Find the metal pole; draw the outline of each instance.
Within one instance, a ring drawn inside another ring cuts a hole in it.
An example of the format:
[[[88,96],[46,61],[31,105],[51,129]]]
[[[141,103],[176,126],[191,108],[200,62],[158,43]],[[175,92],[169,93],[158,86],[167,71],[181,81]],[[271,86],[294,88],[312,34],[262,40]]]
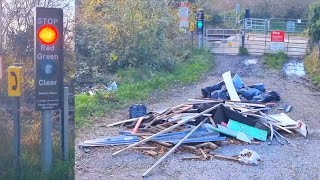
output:
[[[264,50],[265,54],[267,50],[267,39],[268,33],[269,32],[265,31],[265,46]]]
[[[289,41],[290,37],[290,35],[291,34],[287,33],[288,34],[287,47],[287,55],[289,55],[289,45],[290,41],[289,43],[290,39]]]
[[[192,49],[193,51],[193,35],[194,37],[193,32],[192,30],[191,35],[191,39]]]
[[[202,34],[198,34],[198,48],[201,49],[202,47]]]
[[[14,99],[14,112],[13,116],[14,122],[14,146],[13,144],[14,149],[14,153],[15,167],[17,168],[17,172],[19,172],[21,166],[20,166],[21,148],[21,137],[20,114],[20,97],[13,97]]]
[[[188,137],[202,125],[207,119],[207,118],[204,120],[195,127],[182,139],[172,148],[162,157],[150,168],[142,175],[143,177],[147,176],[147,174],[159,164],[172,153],[185,141]]]
[[[68,161],[69,151],[69,138],[68,134],[69,128],[68,129],[69,117],[69,112],[68,95],[68,91],[69,93],[68,87],[64,87],[64,101],[63,118],[61,118],[61,143],[63,158],[64,161]]]
[[[52,111],[50,110],[44,110],[46,111],[41,111],[41,159],[42,171],[45,173],[49,172],[51,170],[52,166]]]

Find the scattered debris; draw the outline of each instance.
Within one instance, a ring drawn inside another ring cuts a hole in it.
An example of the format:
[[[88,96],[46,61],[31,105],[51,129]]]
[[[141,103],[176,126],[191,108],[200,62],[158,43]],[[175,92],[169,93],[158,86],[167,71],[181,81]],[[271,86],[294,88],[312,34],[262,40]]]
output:
[[[257,63],[258,60],[256,59],[247,59],[249,60],[245,60],[243,63],[247,66],[258,64]]]
[[[291,111],[292,106],[288,105],[286,105],[284,109],[285,113],[287,113]]]
[[[96,94],[96,92],[100,91],[101,93],[101,91],[110,92],[116,91],[118,90],[118,86],[116,82],[112,82],[111,84],[107,86],[103,84],[97,83],[98,84],[93,84],[86,87],[81,91],[84,92],[88,93],[92,96]]]
[[[244,149],[236,156],[231,157],[222,155],[214,155],[214,158],[228,160],[237,162],[252,165],[258,165],[261,160],[260,156],[254,151],[248,149]]]
[[[239,156],[238,160],[243,163],[248,164],[254,165],[258,165],[259,161],[261,160],[259,155],[254,151],[246,149],[242,150],[239,154]]]
[[[300,120],[296,121],[292,120],[289,116],[284,113],[278,114],[265,114],[271,109],[275,107],[277,98],[270,98],[267,103],[240,101],[236,89],[242,90],[245,87],[239,76],[232,81],[230,71],[224,74],[224,81],[213,86],[202,89],[205,92],[221,88],[225,83],[230,94],[233,100],[224,100],[208,98],[204,98],[188,99],[188,103],[182,104],[159,111],[150,112],[146,113],[146,107],[142,105],[130,106],[130,119],[121,121],[107,125],[107,127],[121,125],[126,129],[119,132],[120,136],[113,136],[103,137],[91,140],[87,140],[79,144],[79,147],[84,148],[123,145],[128,145],[128,146],[111,154],[114,156],[129,149],[133,149],[137,151],[141,151],[145,154],[154,157],[162,156],[156,163],[142,175],[147,176],[151,171],[173,153],[176,151],[188,151],[195,155],[191,157],[183,158],[183,160],[188,160],[192,159],[201,160],[209,160],[213,158],[224,159],[247,164],[257,165],[260,160],[260,156],[255,152],[251,150],[245,149],[234,157],[229,157],[222,155],[214,155],[209,153],[219,148],[219,142],[226,142],[229,144],[259,144],[268,140],[271,145],[275,136],[280,145],[285,143],[296,146],[279,132],[291,134],[296,131],[306,137],[307,135],[307,125]],[[263,83],[259,83],[248,87],[261,91],[265,91]],[[131,112],[133,108],[135,112]]]

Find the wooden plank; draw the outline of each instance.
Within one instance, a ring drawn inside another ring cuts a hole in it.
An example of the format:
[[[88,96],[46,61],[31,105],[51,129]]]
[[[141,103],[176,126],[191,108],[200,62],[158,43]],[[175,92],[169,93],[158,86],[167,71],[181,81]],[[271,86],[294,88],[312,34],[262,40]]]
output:
[[[281,126],[276,122],[274,122],[276,121],[265,114],[261,112],[258,112],[263,115],[259,115],[250,113],[244,113],[247,115],[260,118],[263,119],[265,120],[263,121],[267,120],[267,122],[272,124],[274,126],[291,134],[293,133],[292,131],[288,130],[288,129]]]
[[[264,108],[267,106],[264,104],[255,103],[239,102],[229,101],[225,101],[225,104],[232,105],[236,105],[244,107],[255,107],[260,108]]]
[[[140,117],[138,118],[134,118],[130,119],[117,122],[107,125],[107,127],[110,127],[122,124],[128,122],[133,122],[137,121]],[[142,119],[146,119],[150,117],[149,115],[147,115],[142,117],[144,118]]]
[[[195,146],[198,147],[206,147],[213,150],[213,149],[217,149],[219,147],[217,145],[211,142],[205,142],[207,143],[202,143]]]
[[[204,158],[204,159],[208,159],[208,157],[205,152],[204,152],[202,148],[199,148],[201,153]]]
[[[216,126],[216,125],[213,119],[211,118],[213,117],[209,117],[209,119],[211,123],[215,128]]]
[[[236,131],[240,131],[254,138],[262,141],[266,141],[267,139],[267,131],[262,130],[254,127],[250,126],[247,125],[230,119],[227,126],[230,129]]]
[[[285,127],[286,126],[296,126],[298,123],[297,122],[293,120],[288,116],[284,113],[280,113],[282,114],[273,114],[267,115],[270,117],[275,120],[279,122],[280,125]]]
[[[188,145],[181,145],[181,147],[192,151],[196,151],[198,149],[196,147]]]
[[[144,151],[146,152],[146,153],[154,157],[158,155],[159,154],[155,151],[151,150]]]
[[[137,133],[138,130],[140,126],[143,119],[143,117],[140,117],[137,121],[135,126],[132,131],[133,134]]]
[[[132,149],[139,150],[155,150],[158,148],[156,147],[135,147]]]
[[[223,73],[222,76],[225,83],[225,85],[226,87],[231,100],[234,101],[239,101],[239,102],[241,101],[237,93],[232,80],[230,71]]]
[[[202,156],[194,156],[192,157],[187,157],[181,159],[183,160],[202,160],[201,157]]]
[[[230,157],[222,155],[214,155],[214,158],[222,159],[234,161],[239,162],[239,160],[238,159],[234,157]]]

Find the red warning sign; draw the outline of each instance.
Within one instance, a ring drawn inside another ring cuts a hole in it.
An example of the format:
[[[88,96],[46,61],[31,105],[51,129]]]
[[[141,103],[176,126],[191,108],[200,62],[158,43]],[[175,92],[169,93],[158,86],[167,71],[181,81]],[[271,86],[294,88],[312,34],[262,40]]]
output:
[[[271,41],[274,42],[284,42],[285,32],[280,30],[275,30],[271,32]]]

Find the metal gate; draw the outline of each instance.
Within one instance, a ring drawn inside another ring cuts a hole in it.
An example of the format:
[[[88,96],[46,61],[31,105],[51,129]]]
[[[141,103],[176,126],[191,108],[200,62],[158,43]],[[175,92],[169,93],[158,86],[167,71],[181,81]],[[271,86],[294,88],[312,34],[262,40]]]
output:
[[[205,45],[207,49],[210,49],[212,53],[221,54],[233,54],[235,55],[239,53],[239,49],[241,41],[240,34],[239,35],[240,30],[238,29],[206,29],[205,38]]]
[[[247,31],[251,30],[249,31],[254,31],[254,32],[258,31],[259,32],[263,31],[262,32],[267,30],[268,28],[268,20],[266,19],[250,18],[246,18],[244,22],[244,29],[248,30]]]
[[[272,42],[271,39],[271,31],[267,31],[263,33],[257,33],[247,32],[245,35],[245,42],[244,47],[248,50],[249,54],[260,55],[264,54],[265,53],[270,53],[283,52],[288,55],[291,56],[303,56],[307,54],[308,52],[308,38],[305,37],[297,34],[289,33],[285,33],[285,37],[284,42]]]
[[[308,38],[303,35],[303,33],[307,27],[308,20],[304,19],[279,19],[275,18],[267,19],[250,18],[246,18],[243,22],[243,29],[206,29],[205,36],[205,45],[212,53],[219,54],[239,54],[239,48],[242,46],[242,42],[244,42],[243,46],[247,49],[249,54],[257,55],[261,55],[265,53],[275,53],[280,51],[285,53],[290,56],[305,56],[308,52]],[[284,42],[272,42],[271,39],[271,35],[270,35],[273,30],[280,30],[285,31],[285,35]]]

